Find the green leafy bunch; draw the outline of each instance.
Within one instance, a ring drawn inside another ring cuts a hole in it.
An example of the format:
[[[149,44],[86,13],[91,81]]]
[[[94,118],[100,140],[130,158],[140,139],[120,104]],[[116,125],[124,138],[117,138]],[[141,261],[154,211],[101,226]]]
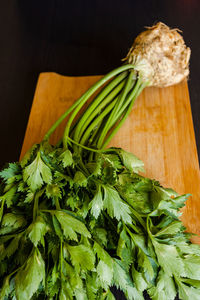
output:
[[[200,258],[200,248],[196,245],[191,244],[182,224],[178,218],[180,214],[179,209],[183,206],[188,195],[179,196],[174,190],[162,188],[158,182],[138,175],[138,171],[143,171],[143,163],[134,155],[119,148],[110,148],[103,152],[98,153],[94,161],[87,162],[84,159],[85,171],[79,168],[80,157],[70,149],[64,150],[58,147],[52,147],[46,143],[42,145],[35,145],[20,163],[11,164],[0,173],[2,180],[0,246],[1,256],[0,273],[2,285],[1,290],[1,299],[115,299],[109,288],[114,284],[121,289],[128,299],[144,299],[142,291],[147,290],[152,299],[174,299],[178,291],[180,299],[189,299],[193,296],[196,300],[200,294],[200,274],[199,270]]]
[[[182,300],[200,299],[200,247],[191,243],[180,220],[180,211],[189,195],[178,195],[175,191],[163,187],[156,181],[138,174],[144,171],[142,161],[132,154],[120,148],[106,148],[111,139],[123,124],[139,94],[148,83],[142,81],[133,65],[126,64],[108,74],[87,91],[63,114],[49,130],[41,143],[33,146],[20,162],[8,164],[0,173],[1,180],[0,191],[0,300],[32,300],[36,299],[87,300],[114,300],[115,298],[110,289],[114,285],[123,291],[128,300],[144,300],[143,292],[147,291],[152,300],[173,300],[177,293]],[[50,145],[49,138],[56,128],[69,115],[62,140],[55,146]],[[93,100],[87,105],[92,96]]]

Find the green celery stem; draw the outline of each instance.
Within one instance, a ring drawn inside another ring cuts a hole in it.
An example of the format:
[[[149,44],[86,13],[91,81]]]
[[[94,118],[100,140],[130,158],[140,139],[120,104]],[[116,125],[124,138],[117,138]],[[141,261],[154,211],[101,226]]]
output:
[[[75,130],[74,136],[74,140],[79,141],[84,131],[87,127],[88,125],[91,121],[94,116],[94,112],[96,115],[100,110],[102,108],[109,102],[110,98],[111,97],[115,97],[111,94],[116,90],[116,86],[118,86],[120,82],[124,80],[124,79],[127,75],[127,72],[123,72],[116,77],[110,82],[108,84],[95,98],[83,114],[76,127]]]
[[[94,112],[89,119],[90,120],[94,119],[95,118],[88,128],[87,129],[84,134],[80,141],[81,144],[85,144],[90,135],[92,130],[96,127],[107,114],[110,113],[115,105],[118,99],[118,97],[115,98],[116,95],[120,92],[124,85],[125,81],[124,81],[118,85],[104,100],[101,106],[100,104],[99,106]],[[110,101],[111,103],[99,114],[99,113],[104,106],[109,103]],[[94,117],[97,115],[98,115],[96,118]],[[112,103],[111,101],[112,99]]]
[[[110,129],[117,121],[117,119],[118,121],[120,117],[124,112],[125,110],[128,106],[132,100],[132,98],[136,96],[137,99],[138,95],[139,94],[137,94],[141,84],[141,80],[139,79],[138,79],[135,85],[133,90],[128,94],[130,95],[127,95],[127,100],[125,101],[124,102],[122,106],[115,115],[112,120],[111,124],[110,125]]]
[[[138,90],[138,91],[133,98],[125,114],[118,124],[113,130],[112,132],[106,140],[102,146],[102,149],[104,149],[109,143],[114,136],[124,123],[128,116],[131,110],[136,99],[142,91],[147,85],[146,83],[143,83]]]
[[[116,105],[112,111],[108,119],[107,120],[105,125],[102,131],[97,144],[97,148],[101,148],[98,146],[101,145],[109,129],[113,118],[124,101],[125,98],[126,100],[126,97],[129,91],[130,87],[132,84],[133,80],[133,76],[132,72],[130,72],[123,90],[118,99],[118,101]]]
[[[133,69],[134,67],[133,65],[127,64],[126,64],[112,71],[105,76],[92,86],[87,92],[86,96],[82,99],[74,110],[69,119],[66,127],[64,132],[63,139],[63,144],[66,149],[67,147],[68,140],[67,138],[69,135],[70,128],[73,121],[79,111],[86,102],[92,95],[94,93],[103,85],[112,78],[120,73],[130,69]]]

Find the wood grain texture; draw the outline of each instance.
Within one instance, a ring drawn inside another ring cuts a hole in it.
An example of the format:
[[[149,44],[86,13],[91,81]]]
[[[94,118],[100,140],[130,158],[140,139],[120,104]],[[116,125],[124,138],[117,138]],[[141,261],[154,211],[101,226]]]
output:
[[[178,85],[162,89],[156,88],[146,88],[137,100],[135,105],[131,113],[123,126],[113,139],[110,145],[121,147],[132,152],[144,161],[146,171],[145,175],[160,181],[162,185],[173,188],[180,193],[191,193],[192,197],[188,200],[186,206],[183,210],[182,220],[189,231],[200,235],[200,174],[190,103],[187,83],[183,82]],[[61,76],[55,73],[42,73],[39,78],[22,149],[21,158],[34,143],[39,142],[50,127],[65,110],[86,90],[102,76],[72,77]],[[51,142],[55,144],[62,135],[66,122],[64,121],[52,136]],[[192,241],[200,243],[200,237],[194,237]]]

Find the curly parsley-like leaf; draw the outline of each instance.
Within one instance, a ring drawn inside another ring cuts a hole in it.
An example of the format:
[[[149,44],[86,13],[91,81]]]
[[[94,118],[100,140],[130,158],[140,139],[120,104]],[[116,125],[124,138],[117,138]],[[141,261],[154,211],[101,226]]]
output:
[[[24,217],[22,216],[24,215],[18,215],[14,213],[8,213],[4,215],[2,221],[1,226],[4,227],[8,226],[9,227],[13,227],[11,228],[16,229],[25,225],[26,223],[26,221]]]
[[[133,260],[132,248],[131,241],[125,230],[126,229],[123,229],[120,234],[120,236],[118,241],[117,250],[117,254],[121,259],[126,268],[129,269],[129,267]]]
[[[48,227],[48,226],[44,220],[41,216],[38,216],[34,223],[31,224],[28,229],[29,233],[28,235],[30,239],[36,248],[39,242],[43,245],[44,245],[44,243],[43,239],[49,228]]]
[[[94,268],[95,259],[95,255],[93,251],[90,247],[83,245],[73,246],[69,246],[68,244],[67,248],[70,254],[71,259],[72,263],[78,271],[81,267],[84,270],[93,270]]]
[[[58,184],[49,184],[48,186],[47,184],[46,190],[46,194],[48,198],[60,198],[62,197],[61,190]]]
[[[3,205],[4,203],[6,204],[8,208],[12,205],[13,201],[16,197],[17,186],[15,185],[9,189],[4,195],[0,196],[0,203],[1,201]]]
[[[129,171],[137,173],[140,172],[144,172],[144,164],[140,159],[130,152],[124,150],[120,148],[114,148],[115,152],[119,155],[124,165]]]
[[[86,187],[87,185],[87,179],[84,174],[80,171],[77,171],[75,174],[74,179],[74,183],[79,186]]]
[[[142,273],[137,271],[134,267],[133,264],[131,268],[132,268],[131,272],[132,270],[132,277],[135,285],[138,291],[142,292],[146,289],[148,285],[147,282],[143,276],[143,274]]]
[[[87,272],[86,282],[86,286],[87,296],[89,300],[96,300],[97,296],[98,286],[99,288],[99,282],[97,281],[97,277],[96,273],[93,272],[90,276]]]
[[[159,236],[168,235],[172,235],[176,234],[184,229],[184,227],[181,221],[178,221],[176,220],[172,222],[167,226],[158,231],[158,232],[154,235],[158,237]]]
[[[52,180],[52,176],[50,168],[45,164],[41,158],[40,153],[41,152],[38,152],[36,157],[33,162],[24,169],[23,173],[23,177],[24,181],[28,184],[32,191],[36,191],[38,189],[42,187],[43,183],[45,183],[50,184]]]
[[[103,228],[98,228],[98,227],[94,229],[94,234],[96,238],[97,241],[101,243],[100,244],[104,245],[105,247],[108,241],[107,236],[107,231]]]
[[[59,156],[59,160],[60,158],[64,167],[65,168],[72,165],[73,163],[72,152],[71,154],[70,150],[66,149],[68,150],[66,150]]]
[[[184,264],[185,271],[186,275],[185,277],[196,280],[200,280],[200,256],[189,254],[191,255],[186,255],[183,260]]]
[[[181,259],[175,246],[174,245],[170,245],[164,244],[158,242],[154,239],[152,239],[152,241],[158,261],[160,265],[166,273],[167,274],[170,276],[171,276],[174,274],[178,274],[179,277],[181,273],[182,276],[184,276],[185,272],[184,267],[184,263],[182,259]]]
[[[90,203],[89,205],[89,209],[91,209],[91,214],[97,219],[99,216],[103,208],[103,197],[101,189],[101,187],[102,186],[98,185],[98,188],[94,197]]]
[[[161,269],[157,278],[155,286],[153,286],[148,289],[148,293],[152,300],[174,300],[176,296],[177,293],[175,283],[172,277],[168,275]]]
[[[102,286],[106,289],[110,286],[113,278],[113,268],[110,268],[104,261],[100,260],[97,266],[97,273]]]
[[[99,244],[95,242],[93,246],[94,251],[99,259],[99,262],[97,266],[97,273],[100,281],[102,285],[106,290],[110,284],[111,286],[111,284],[113,277],[113,260],[110,256]]]
[[[127,273],[123,267],[123,266],[119,260],[115,259],[115,262],[113,266],[114,268],[114,278],[113,283],[124,292],[128,300],[144,300],[143,295],[141,292],[136,289],[131,279],[129,274]]]
[[[0,234],[3,235],[16,232],[19,229],[25,226],[27,222],[23,216],[22,215],[18,215],[10,213],[8,213],[3,216],[2,223],[0,229]]]
[[[106,252],[108,251],[105,251],[103,247],[101,247],[96,241],[93,246],[94,251],[97,255],[99,259],[103,261],[111,268],[112,268],[113,264],[113,260],[111,256]]]
[[[4,170],[0,171],[0,177],[8,184],[12,184],[10,183],[14,182],[15,178],[19,173],[21,169],[19,165],[19,163],[15,162],[17,163],[9,163],[8,168],[2,169]]]
[[[77,234],[75,233],[78,233],[86,237],[90,237],[90,234],[83,222],[82,222],[70,215],[64,212],[60,211],[54,211],[54,213],[61,226],[62,229],[65,236],[70,239],[77,240]]]
[[[131,212],[128,205],[127,204],[123,202],[118,193],[115,189],[109,186],[103,185],[104,193],[104,201],[103,206],[104,204],[104,209],[107,210],[107,211],[111,218],[115,218],[114,217],[119,221],[120,219],[124,221],[126,223],[130,223],[132,222],[131,215],[130,217]]]
[[[191,300],[189,299],[195,300],[199,300],[200,298],[200,289],[192,286],[190,286],[184,283],[185,282],[176,277],[175,280],[178,286],[179,296],[182,300]]]
[[[24,267],[18,271],[18,272],[15,278],[15,284],[17,299],[24,300],[31,299],[34,293],[38,290],[40,283],[44,284],[45,280],[45,265],[42,257],[39,251],[38,250],[34,250],[30,257],[28,259]]]

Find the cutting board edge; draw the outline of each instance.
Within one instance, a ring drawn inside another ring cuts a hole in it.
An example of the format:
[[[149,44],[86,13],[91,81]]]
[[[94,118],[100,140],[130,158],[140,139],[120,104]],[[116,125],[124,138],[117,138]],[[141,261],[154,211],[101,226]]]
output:
[[[58,76],[60,77],[73,79],[74,78],[85,78],[92,77],[96,78],[94,77],[99,77],[99,79],[104,76],[105,76],[105,74],[101,74],[85,75],[79,75],[75,76],[71,75],[66,75],[55,72],[51,71],[53,72],[41,72],[38,76],[38,78],[36,86],[37,87],[38,82],[41,76],[42,77],[48,75]]]

